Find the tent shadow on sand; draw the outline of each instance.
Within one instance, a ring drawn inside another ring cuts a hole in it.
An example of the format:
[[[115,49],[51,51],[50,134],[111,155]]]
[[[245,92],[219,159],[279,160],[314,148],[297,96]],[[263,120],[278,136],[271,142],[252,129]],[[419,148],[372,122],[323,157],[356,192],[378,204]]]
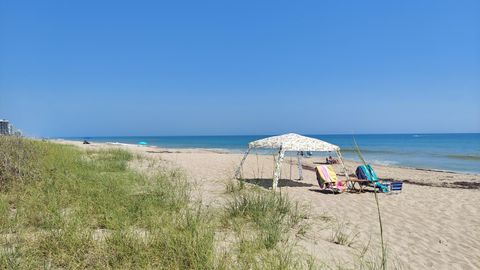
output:
[[[252,178],[248,179],[242,179],[241,181],[259,186],[264,188],[269,189],[272,187],[272,178]],[[313,187],[314,185],[307,183],[306,183],[299,181],[295,181],[287,179],[280,179],[278,183],[278,187]]]
[[[336,195],[341,193],[335,192],[337,193],[332,192],[334,191],[322,189],[318,188],[319,189],[309,189],[309,191],[311,191],[319,193],[333,195],[331,194]]]
[[[310,188],[309,191],[314,192],[325,194],[333,194],[337,195],[342,193],[335,192],[337,193],[334,193],[330,190],[326,190],[318,188]],[[368,189],[364,188],[362,192],[355,191],[353,192],[346,192],[349,194],[359,194],[370,193],[374,193],[375,191],[371,189]],[[382,192],[378,192],[376,193],[380,193]]]

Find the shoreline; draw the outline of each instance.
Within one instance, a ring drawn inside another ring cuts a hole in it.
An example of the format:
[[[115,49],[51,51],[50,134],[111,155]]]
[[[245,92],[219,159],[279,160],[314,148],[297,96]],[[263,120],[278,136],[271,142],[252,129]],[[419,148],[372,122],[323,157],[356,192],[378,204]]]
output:
[[[475,190],[480,189],[480,174],[476,174],[429,169],[405,167],[394,165],[380,165],[374,164],[376,172],[380,179],[391,181],[399,181],[412,185],[432,187]],[[189,155],[222,155],[226,155],[236,160],[231,166],[232,173],[243,157],[243,153],[239,153],[223,150],[208,148],[167,148],[151,145],[143,145],[109,142],[92,142],[86,145],[79,141],[75,141],[60,139],[50,140],[51,142],[71,144],[86,148],[91,147],[121,147],[142,154],[156,156],[177,156],[175,162],[179,158],[185,158]],[[324,158],[315,157],[305,158],[302,161],[302,169],[309,171],[314,172],[315,166],[322,163]],[[345,165],[350,176],[354,176],[355,169],[360,163],[354,160],[345,159]],[[284,168],[290,162],[294,162],[289,166],[297,166],[296,160],[286,158],[284,161]],[[340,178],[344,177],[340,165],[336,164],[334,166],[337,173]],[[271,159],[272,155],[263,154],[259,154],[262,160]],[[214,164],[205,164],[205,166],[214,166]],[[233,174],[225,177],[233,177]],[[253,160],[253,155],[249,157]]]
[[[113,142],[90,142],[90,143],[102,145],[102,144],[115,146],[138,147],[148,147],[152,148],[161,149],[161,151],[204,151],[221,154],[239,154],[243,155],[245,151],[233,149],[217,148],[190,147],[165,147],[153,145],[142,145],[125,143]],[[394,168],[403,169],[415,170],[427,172],[447,173],[454,174],[469,175],[476,176],[480,176],[480,171],[479,173],[468,171],[456,171],[443,169],[405,166],[394,164],[380,164],[375,162],[371,162],[371,164],[378,166]],[[59,142],[65,142],[82,143],[82,141],[71,140],[61,139],[48,139],[48,141]],[[343,158],[347,162],[360,163],[356,160]],[[269,156],[269,154],[257,153],[260,155]],[[303,158],[303,160],[308,160],[308,158]],[[316,159],[320,156],[315,156]]]

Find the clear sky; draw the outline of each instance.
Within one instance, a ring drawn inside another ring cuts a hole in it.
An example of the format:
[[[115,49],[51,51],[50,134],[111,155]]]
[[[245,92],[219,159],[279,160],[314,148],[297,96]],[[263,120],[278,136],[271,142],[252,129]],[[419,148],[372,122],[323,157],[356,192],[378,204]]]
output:
[[[277,1],[44,1],[0,0],[0,118],[7,118],[29,135],[42,136],[269,134],[295,132],[307,134],[354,133],[480,132],[480,1]]]

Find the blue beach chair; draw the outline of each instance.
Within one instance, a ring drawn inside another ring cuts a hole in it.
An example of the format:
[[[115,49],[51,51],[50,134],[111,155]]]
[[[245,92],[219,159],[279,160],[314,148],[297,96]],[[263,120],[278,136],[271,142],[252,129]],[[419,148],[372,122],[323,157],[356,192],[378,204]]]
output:
[[[387,185],[380,183],[378,178],[372,167],[368,164],[366,165],[362,165],[357,167],[356,172],[355,172],[358,179],[365,179],[369,181],[373,184],[374,188],[377,188],[383,192],[386,193],[390,190],[389,189],[388,185]]]
[[[392,182],[389,184],[390,188],[390,192],[400,193],[402,191],[403,183],[404,182]]]

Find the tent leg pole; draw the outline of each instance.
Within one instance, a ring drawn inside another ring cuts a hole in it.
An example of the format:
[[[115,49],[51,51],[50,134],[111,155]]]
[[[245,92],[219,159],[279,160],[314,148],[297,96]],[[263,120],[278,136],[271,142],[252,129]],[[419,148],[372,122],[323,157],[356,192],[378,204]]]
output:
[[[300,153],[301,152],[297,152],[297,160],[299,176],[299,180],[302,181],[303,179],[302,162],[302,157]]]
[[[338,150],[336,151],[337,157],[338,157],[343,169],[346,179],[349,180],[349,178],[347,170],[344,163],[343,158],[340,151]]]
[[[274,190],[276,189],[278,185],[278,181],[280,177],[281,169],[281,165],[284,158],[285,150],[284,152],[283,147],[280,147],[278,157],[275,166],[274,177],[273,175],[272,189]]]
[[[242,171],[243,165],[251,149],[252,148],[248,148],[243,157],[238,168],[237,169],[236,174],[235,172],[235,177],[236,179],[240,179],[242,176]]]

